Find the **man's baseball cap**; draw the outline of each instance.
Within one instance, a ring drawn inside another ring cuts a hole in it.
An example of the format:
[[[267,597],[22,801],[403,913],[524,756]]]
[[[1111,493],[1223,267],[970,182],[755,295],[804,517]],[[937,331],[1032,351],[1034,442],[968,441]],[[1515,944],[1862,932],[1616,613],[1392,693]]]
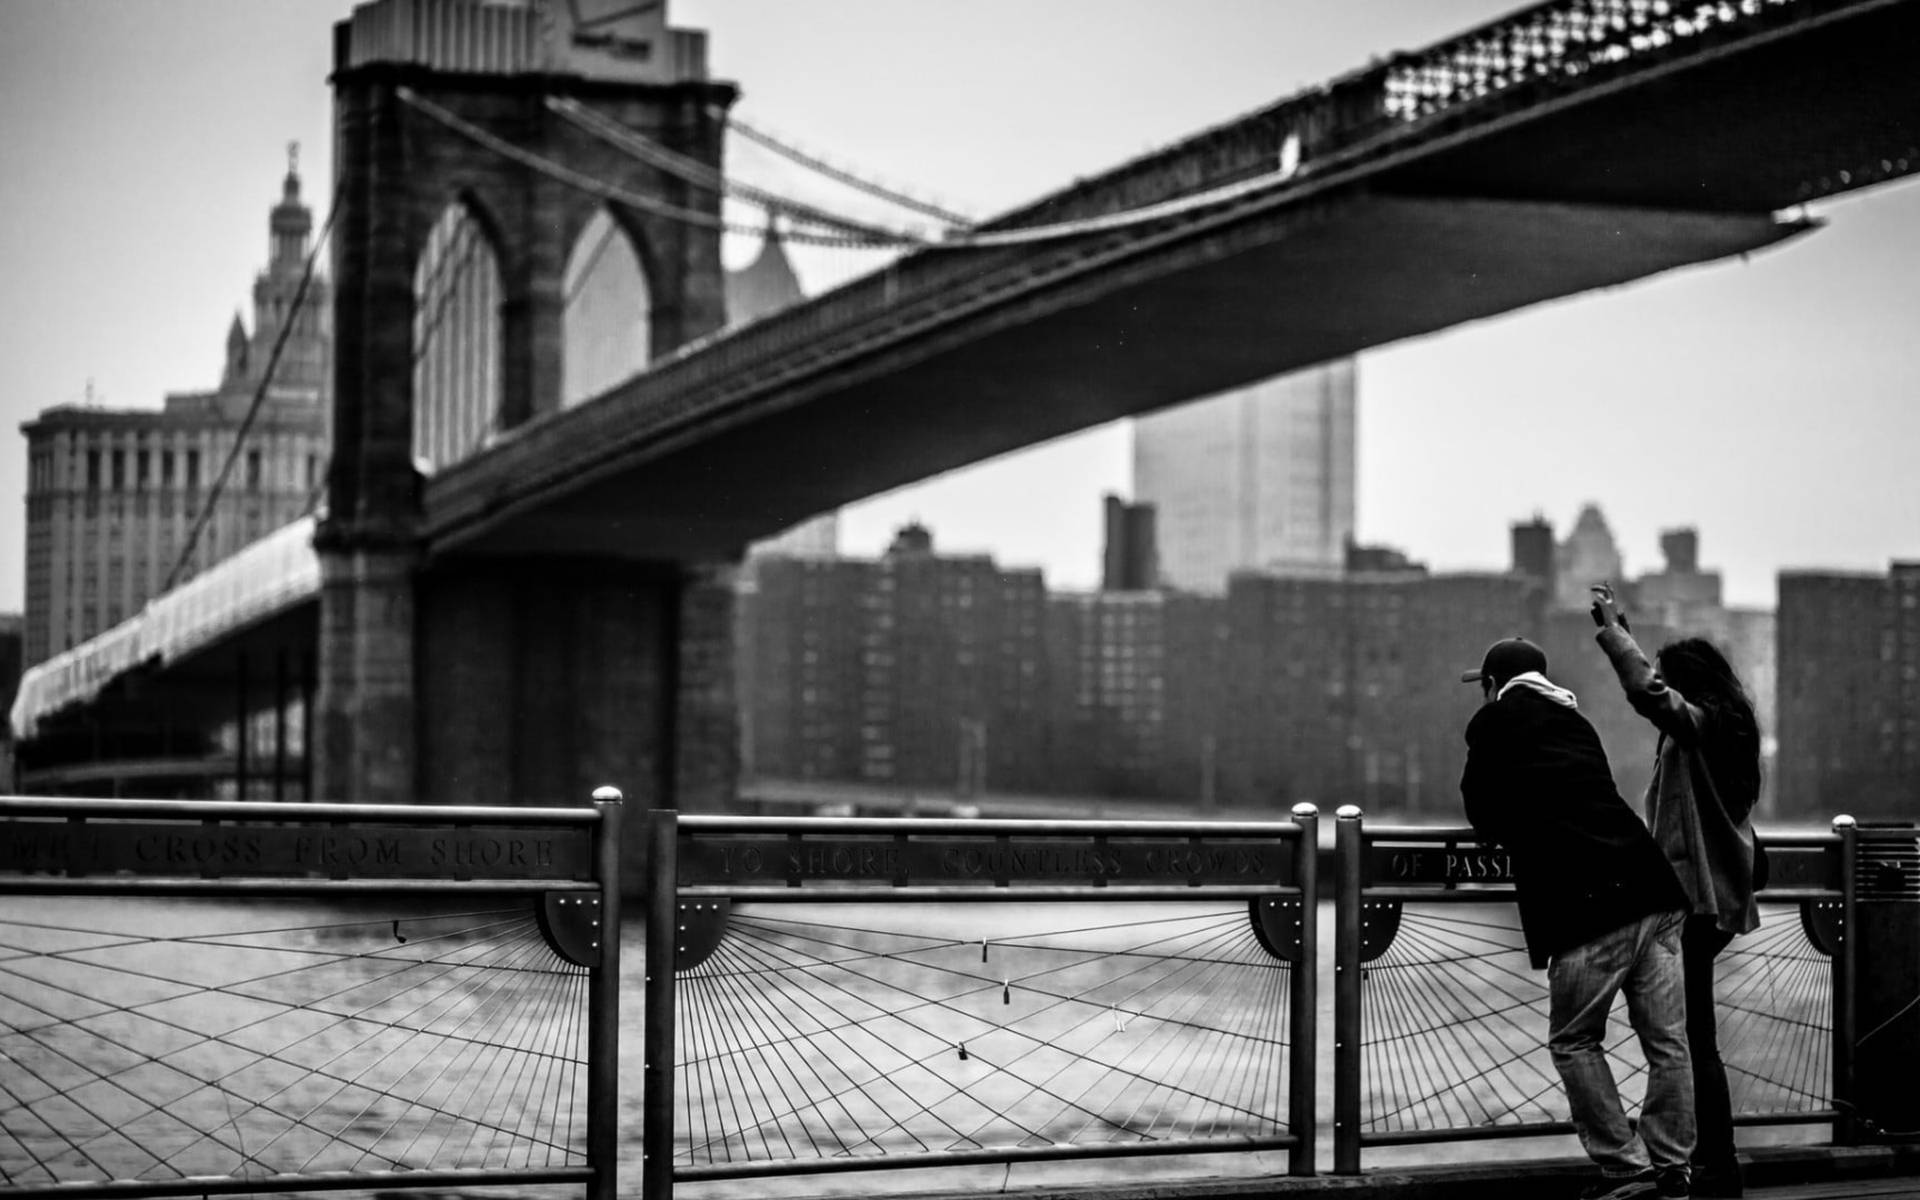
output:
[[[1487,651],[1479,669],[1462,672],[1461,682],[1476,682],[1488,678],[1502,683],[1528,671],[1544,673],[1548,660],[1540,647],[1525,638],[1512,637],[1495,642]]]

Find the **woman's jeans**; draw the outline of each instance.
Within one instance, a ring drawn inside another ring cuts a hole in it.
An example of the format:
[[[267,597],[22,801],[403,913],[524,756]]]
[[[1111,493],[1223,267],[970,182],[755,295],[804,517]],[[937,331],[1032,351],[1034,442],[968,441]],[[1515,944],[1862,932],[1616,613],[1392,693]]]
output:
[[[1588,1155],[1608,1174],[1626,1175],[1648,1168],[1686,1167],[1695,1143],[1693,1079],[1686,1031],[1687,1011],[1682,952],[1683,913],[1675,911],[1646,916],[1553,958],[1549,967],[1549,1051],[1568,1094],[1573,1124]],[[1649,1071],[1638,1134],[1628,1123],[1604,1049],[1607,1019],[1616,994],[1623,992]]]
[[[1694,1161],[1716,1171],[1732,1169],[1736,1155],[1729,1088],[1717,1042],[1714,985],[1714,960],[1731,941],[1734,935],[1717,927],[1714,916],[1688,916],[1682,938],[1687,1016],[1687,1034],[1694,1080],[1697,1133]]]

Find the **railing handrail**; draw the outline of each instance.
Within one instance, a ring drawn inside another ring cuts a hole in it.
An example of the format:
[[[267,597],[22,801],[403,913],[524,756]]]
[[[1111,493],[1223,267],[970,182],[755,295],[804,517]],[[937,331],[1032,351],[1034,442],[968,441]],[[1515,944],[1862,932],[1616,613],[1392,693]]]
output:
[[[1021,834],[1035,836],[1150,836],[1252,838],[1258,837],[1287,838],[1298,837],[1299,829],[1293,822],[1220,822],[1072,819],[893,818],[684,815],[677,820],[680,831],[698,833],[761,833],[906,834],[990,836]]]
[[[1397,840],[1412,841],[1456,841],[1487,844],[1485,838],[1470,825],[1434,825],[1407,823],[1392,824],[1367,822],[1363,827],[1369,841]],[[1756,829],[1756,839],[1765,846],[1819,847],[1840,845],[1839,835],[1829,830],[1787,830],[1772,832]]]
[[[602,818],[598,809],[588,806],[564,807],[455,806],[247,801],[141,800],[128,799],[0,796],[0,818],[15,816],[184,819],[195,820],[274,820],[292,822],[349,821],[359,823],[428,824],[599,824]]]

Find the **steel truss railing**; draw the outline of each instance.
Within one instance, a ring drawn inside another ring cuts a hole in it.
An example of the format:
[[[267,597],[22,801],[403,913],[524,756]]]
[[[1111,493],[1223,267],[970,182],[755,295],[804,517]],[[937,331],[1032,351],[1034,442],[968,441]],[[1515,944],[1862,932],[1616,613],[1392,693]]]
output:
[[[144,1196],[575,1183],[604,1200],[616,1195],[620,793],[603,788],[590,808],[503,808],[0,799],[0,1196]]]
[[[1287,825],[935,820],[845,820],[652,816],[643,1102],[645,1195],[666,1196],[674,1181],[971,1163],[1286,1149],[1293,1173],[1313,1172],[1316,812],[1304,805]]]
[[[1481,844],[1471,828],[1365,826],[1359,809],[1346,806],[1336,815],[1334,1170],[1357,1174],[1365,1147],[1570,1133],[1563,1090],[1546,1052],[1547,997],[1543,973],[1530,970],[1513,904],[1512,863],[1506,852]],[[1736,941],[1716,962],[1719,1039],[1738,1125],[1832,1123],[1836,1142],[1851,1139],[1853,981],[1855,977],[1854,862],[1858,832],[1849,818],[1839,818],[1834,833],[1772,837],[1766,843],[1772,868],[1760,930]],[[1637,1110],[1644,1091],[1645,1063],[1626,1024],[1615,1016],[1606,1043],[1630,1115]]]

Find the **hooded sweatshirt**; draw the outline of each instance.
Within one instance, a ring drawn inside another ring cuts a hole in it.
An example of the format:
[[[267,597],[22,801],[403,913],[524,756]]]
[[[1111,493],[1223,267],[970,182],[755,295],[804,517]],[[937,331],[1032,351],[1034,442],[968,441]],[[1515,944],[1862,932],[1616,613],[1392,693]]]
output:
[[[1481,705],[1466,727],[1467,756],[1460,786],[1467,817],[1481,837],[1511,850],[1521,926],[1533,967],[1545,968],[1552,958],[1651,913],[1684,910],[1687,899],[1644,822],[1618,794],[1600,738],[1574,706],[1571,693],[1530,672],[1506,683],[1493,703]]]

